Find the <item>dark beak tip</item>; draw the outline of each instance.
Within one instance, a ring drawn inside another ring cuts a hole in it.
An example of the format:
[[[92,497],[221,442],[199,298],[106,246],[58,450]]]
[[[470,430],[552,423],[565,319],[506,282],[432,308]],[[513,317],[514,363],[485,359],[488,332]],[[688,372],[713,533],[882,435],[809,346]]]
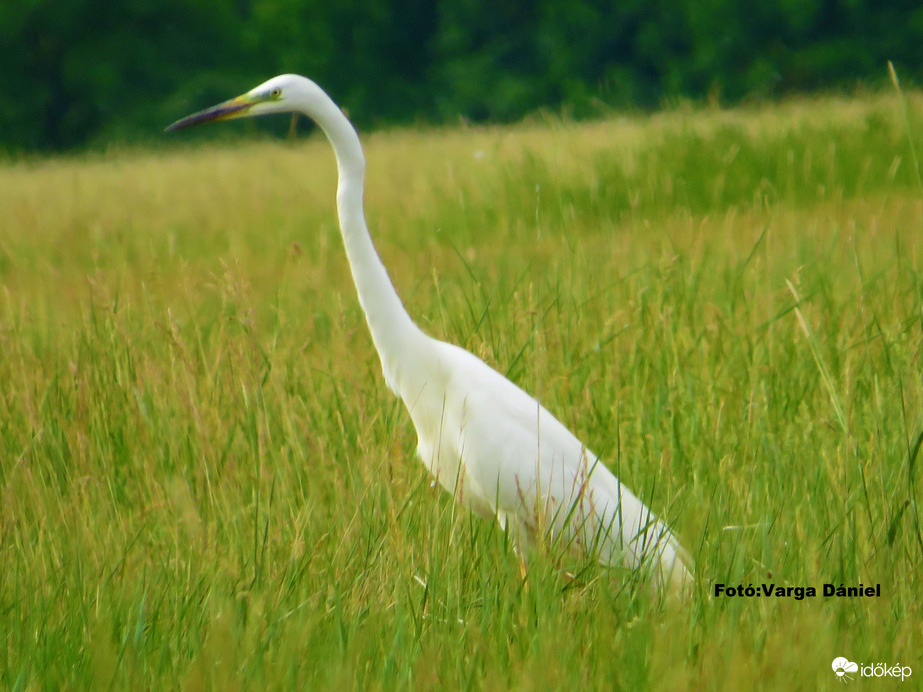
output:
[[[190,127],[198,122],[195,118],[195,116],[187,116],[168,125],[164,130],[164,132],[172,132]]]

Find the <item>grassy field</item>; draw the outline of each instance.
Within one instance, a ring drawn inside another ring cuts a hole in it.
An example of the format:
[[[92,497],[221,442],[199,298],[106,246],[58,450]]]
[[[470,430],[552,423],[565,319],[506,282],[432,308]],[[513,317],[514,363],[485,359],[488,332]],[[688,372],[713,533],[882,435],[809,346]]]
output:
[[[923,98],[871,95],[855,99],[824,98],[735,111],[682,110],[580,125],[551,120],[509,128],[380,133],[364,137],[369,165],[366,211],[376,244],[410,313],[426,331],[472,350],[537,397],[673,524],[697,563],[698,593],[687,605],[657,603],[625,572],[535,556],[525,584],[504,532],[456,507],[425,475],[408,415],[387,390],[350,281],[334,215],[335,169],[325,140],[182,148],[182,135],[165,136],[164,151],[3,164],[0,182],[0,687],[15,690],[234,689],[832,689],[834,658],[913,667],[911,685],[923,675],[921,440],[923,432],[923,192],[914,147],[923,148]],[[715,584],[816,588],[816,598],[715,597]],[[882,585],[880,598],[823,598],[824,585]]]

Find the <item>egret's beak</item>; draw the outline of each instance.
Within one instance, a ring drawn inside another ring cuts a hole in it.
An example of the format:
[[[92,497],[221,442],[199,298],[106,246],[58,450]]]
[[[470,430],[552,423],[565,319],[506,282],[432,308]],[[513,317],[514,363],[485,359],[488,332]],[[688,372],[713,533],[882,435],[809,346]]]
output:
[[[164,128],[166,132],[182,129],[204,123],[221,121],[245,116],[251,107],[259,102],[245,94],[185,117]]]

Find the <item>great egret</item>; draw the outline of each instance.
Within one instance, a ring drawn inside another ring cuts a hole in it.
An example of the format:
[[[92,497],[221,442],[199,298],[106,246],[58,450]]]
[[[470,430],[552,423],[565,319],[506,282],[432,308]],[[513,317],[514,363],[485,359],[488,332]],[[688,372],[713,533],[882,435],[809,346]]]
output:
[[[657,589],[680,593],[693,584],[685,553],[668,527],[622,484],[569,430],[533,398],[468,351],[428,336],[415,325],[403,306],[372,243],[365,220],[363,204],[365,160],[357,133],[330,97],[315,82],[298,75],[280,75],[235,98],[174,122],[168,131],[203,123],[282,112],[300,112],[314,120],[326,134],[335,152],[338,171],[337,206],[341,232],[354,281],[388,387],[404,401],[418,434],[418,456],[441,485],[463,504],[484,518],[496,518],[513,540],[523,566],[532,540],[550,540],[588,552],[607,565],[621,564],[648,571]]]

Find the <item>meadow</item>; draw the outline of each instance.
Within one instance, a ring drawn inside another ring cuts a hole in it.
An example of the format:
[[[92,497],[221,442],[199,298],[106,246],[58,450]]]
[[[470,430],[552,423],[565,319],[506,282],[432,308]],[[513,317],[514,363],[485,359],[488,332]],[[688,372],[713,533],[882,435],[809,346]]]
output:
[[[923,147],[923,96],[873,93],[722,110],[682,107],[584,124],[542,117],[513,127],[386,131],[366,135],[368,220],[376,245],[412,317],[430,334],[465,346],[538,398],[672,525],[696,562],[697,592],[686,603],[660,602],[633,575],[573,557],[534,556],[525,581],[504,531],[460,508],[425,475],[409,416],[386,388],[352,285],[334,214],[335,164],[320,136],[289,142],[187,144],[179,134],[164,136],[164,148],[2,163],[0,175],[0,687],[13,690],[112,689],[518,689],[832,689],[832,659],[909,666],[923,677],[921,442],[923,438],[923,192],[917,151]],[[815,597],[715,597],[715,585],[815,587]],[[822,597],[824,585],[880,585],[880,597]]]

